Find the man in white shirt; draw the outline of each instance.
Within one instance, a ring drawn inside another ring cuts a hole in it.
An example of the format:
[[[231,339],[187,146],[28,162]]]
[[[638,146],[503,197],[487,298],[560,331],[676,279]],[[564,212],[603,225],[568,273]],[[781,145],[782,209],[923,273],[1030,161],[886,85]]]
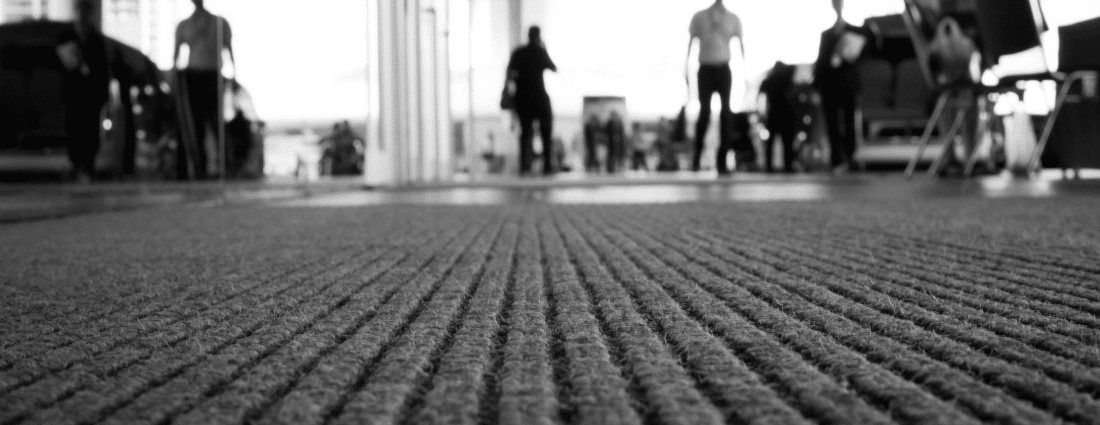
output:
[[[744,55],[744,47],[741,22],[738,16],[724,7],[723,0],[716,0],[712,6],[696,13],[692,19],[689,30],[688,61],[694,39],[699,39],[700,44],[699,55],[698,88],[701,108],[695,134],[695,150],[693,158],[693,171],[699,171],[706,133],[710,123],[711,107],[710,102],[714,93],[718,94],[721,100],[720,121],[720,136],[724,145],[730,142],[728,133],[730,122],[730,101],[732,85],[732,74],[729,64],[732,58],[730,43],[736,36]]]
[[[227,21],[205,9],[203,0],[192,0],[195,6],[194,13],[179,24],[176,30],[174,60],[178,67],[181,80],[191,116],[193,136],[197,145],[183,148],[193,151],[186,155],[194,159],[193,168],[195,178],[202,179],[219,172],[218,157],[225,154],[209,143],[204,143],[208,127],[216,135],[221,122],[218,117],[221,110],[221,95],[218,88],[222,87],[220,70],[223,52],[228,53],[230,60],[234,62],[232,46],[232,31]],[[187,47],[186,64],[181,67],[181,50],[185,44]]]

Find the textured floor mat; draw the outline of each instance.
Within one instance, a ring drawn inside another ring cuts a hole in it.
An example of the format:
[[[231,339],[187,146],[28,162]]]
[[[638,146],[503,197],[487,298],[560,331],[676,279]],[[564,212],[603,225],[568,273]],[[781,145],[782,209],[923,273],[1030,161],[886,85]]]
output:
[[[294,208],[233,207],[108,213],[0,227],[0,424],[30,423],[331,424],[373,423],[646,424],[753,423],[1098,423],[1100,414],[1100,201],[1088,197],[1038,200],[950,200],[902,202],[707,204],[656,206],[561,206]]]

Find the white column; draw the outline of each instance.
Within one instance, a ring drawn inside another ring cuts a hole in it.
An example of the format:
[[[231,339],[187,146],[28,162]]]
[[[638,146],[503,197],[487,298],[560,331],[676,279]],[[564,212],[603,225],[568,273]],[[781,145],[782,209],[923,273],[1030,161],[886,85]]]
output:
[[[138,0],[138,20],[140,47],[141,51],[147,55],[153,54],[152,35],[155,30],[153,16],[151,10],[151,0]]]
[[[435,74],[438,70],[436,56],[438,35],[436,29],[436,13],[433,0],[421,0],[417,11],[416,21],[419,26],[417,33],[418,37],[417,50],[417,77],[418,97],[419,101],[416,106],[419,119],[420,136],[416,141],[418,152],[415,164],[419,171],[418,178],[422,181],[432,181],[436,179],[435,160],[438,153],[436,148],[438,140],[437,115],[437,91]]]
[[[523,11],[522,10],[523,0],[509,0],[508,4],[509,22],[510,46],[513,50],[524,43],[523,32],[524,34],[522,15]]]
[[[475,99],[474,95],[475,91],[474,60],[474,38],[473,31],[474,25],[476,0],[467,0],[468,11],[467,34],[467,59],[468,65],[467,74],[468,80],[467,82],[468,120],[465,145],[466,157],[465,161],[470,174],[473,175],[478,172],[480,164],[478,160],[480,151],[480,145],[477,141]]]
[[[422,181],[422,168],[416,164],[422,156],[422,141],[423,117],[421,113],[420,60],[420,0],[407,0],[402,20],[405,24],[405,41],[403,71],[403,83],[406,88],[407,100],[404,105],[406,114],[405,126],[406,130],[406,137],[403,142],[406,154],[403,163],[406,172],[402,182]]]
[[[368,19],[369,24],[377,27],[378,35],[370,44],[377,47],[377,73],[368,70],[371,90],[377,90],[377,95],[368,94],[371,107],[370,123],[377,119],[377,139],[371,142],[380,148],[373,153],[387,159],[392,168],[387,175],[369,174],[367,179],[379,184],[399,184],[448,179],[452,177],[452,138],[450,132],[449,58],[446,32],[445,1],[433,0],[377,0],[377,19]],[[434,6],[435,13],[428,11]],[[373,52],[367,58],[374,58]]]
[[[74,0],[49,0],[47,4],[47,9],[46,14],[48,19],[56,21],[71,21],[74,17]],[[4,21],[2,17],[0,17],[0,21]]]
[[[401,36],[403,28],[402,7],[403,0],[377,0],[377,35],[375,42],[378,47],[378,72],[372,82],[378,91],[379,107],[376,113],[378,121],[378,139],[374,141],[381,157],[377,163],[385,165],[385,169],[372,179],[375,184],[393,184],[403,181],[403,159],[404,131],[403,127],[405,93],[401,84],[403,72],[401,64],[404,47]]]
[[[438,106],[440,126],[439,139],[439,154],[436,168],[438,172],[439,179],[449,181],[454,177],[454,144],[453,121],[451,98],[451,83],[452,77],[450,57],[451,42],[450,29],[450,17],[451,1],[442,1],[442,10],[438,19],[441,37],[438,43],[441,47],[437,61],[441,68],[437,73],[439,82],[437,86],[438,94]]]

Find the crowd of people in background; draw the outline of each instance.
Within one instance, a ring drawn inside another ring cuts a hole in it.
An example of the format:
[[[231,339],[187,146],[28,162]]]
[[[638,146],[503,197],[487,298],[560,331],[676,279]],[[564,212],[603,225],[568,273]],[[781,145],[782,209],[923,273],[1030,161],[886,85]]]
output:
[[[724,6],[723,0],[716,0],[711,6],[696,13],[689,24],[688,62],[692,59],[692,47],[698,42],[696,86],[699,114],[690,137],[686,132],[688,119],[683,112],[676,120],[661,119],[651,131],[644,131],[641,121],[626,125],[621,114],[613,112],[606,119],[594,114],[585,117],[582,130],[584,171],[615,173],[629,169],[649,171],[651,159],[656,158],[655,171],[677,171],[681,168],[678,158],[680,154],[690,155],[690,171],[702,171],[708,131],[712,117],[711,100],[716,94],[720,100],[715,166],[720,174],[730,174],[726,156],[733,151],[739,170],[758,171],[752,132],[757,122],[765,128],[763,170],[793,172],[797,154],[794,146],[799,123],[789,98],[794,84],[794,67],[778,62],[760,86],[760,95],[767,99],[767,106],[759,114],[748,112],[735,113],[731,107],[731,93],[735,81],[747,81],[747,76],[734,74],[730,65],[734,55],[731,46],[735,40],[740,48],[742,64],[745,56],[743,27],[739,17]],[[834,24],[822,33],[818,58],[813,66],[813,86],[819,96],[831,155],[830,162],[835,173],[845,173],[855,168],[855,98],[860,89],[855,65],[870,35],[843,19],[844,0],[831,0],[836,16]],[[549,175],[556,171],[549,160],[553,155],[553,115],[543,77],[544,70],[558,70],[547,51],[538,26],[530,28],[529,43],[517,49],[511,56],[501,107],[515,112],[521,124],[519,140],[519,173],[528,176],[534,157],[534,122],[538,121],[542,141],[543,172]],[[774,147],[778,147],[781,160],[776,161]],[[691,88],[691,78],[685,72],[685,82]]]

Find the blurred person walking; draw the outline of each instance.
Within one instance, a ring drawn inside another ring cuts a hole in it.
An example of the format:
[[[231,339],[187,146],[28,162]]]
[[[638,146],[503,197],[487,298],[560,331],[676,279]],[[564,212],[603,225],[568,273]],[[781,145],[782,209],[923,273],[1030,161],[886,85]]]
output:
[[[557,73],[557,67],[551,59],[544,45],[541,35],[541,30],[537,25],[529,28],[529,43],[517,49],[512,53],[507,69],[507,83],[515,83],[514,103],[515,111],[520,121],[521,129],[520,133],[519,166],[521,175],[529,174],[531,170],[531,163],[534,158],[533,140],[534,136],[534,122],[538,120],[542,145],[543,173],[548,175],[554,172],[552,161],[553,156],[553,115],[550,98],[546,91],[544,79],[544,71],[549,70]]]
[[[737,37],[744,60],[744,46],[742,25],[738,16],[724,7],[723,0],[716,0],[712,6],[696,13],[693,17],[689,28],[688,61],[690,61],[691,48],[695,39],[699,39],[700,48],[699,52],[698,89],[700,104],[700,113],[695,130],[695,148],[692,165],[694,171],[699,171],[701,167],[701,156],[703,152],[705,139],[711,116],[711,99],[716,92],[721,100],[719,135],[723,145],[731,144],[730,123],[731,110],[730,101],[732,86],[732,72],[729,65],[732,56],[730,46],[732,39]]]
[[[632,130],[629,159],[630,157],[630,169],[633,171],[643,170],[649,172],[648,158],[650,153],[653,149],[655,139],[652,135],[644,133],[641,122],[634,121],[632,125]]]
[[[232,29],[225,19],[210,12],[204,6],[204,0],[191,0],[195,7],[193,14],[178,24],[175,36],[175,48],[173,57],[177,68],[180,91],[184,101],[184,113],[189,115],[189,123],[181,123],[190,134],[191,138],[195,143],[184,148],[191,150],[180,156],[191,158],[193,173],[187,173],[185,168],[182,175],[193,175],[200,180],[223,171],[216,160],[225,154],[219,146],[213,146],[218,142],[210,143],[205,136],[208,129],[217,136],[221,125],[222,95],[225,85],[221,73],[223,53],[227,53],[231,62],[235,63],[232,45]],[[187,62],[180,66],[182,46],[188,46]]]
[[[63,80],[62,97],[65,113],[65,124],[68,154],[73,166],[73,176],[79,182],[86,183],[96,176],[95,162],[101,141],[101,121],[103,108],[110,98],[110,68],[105,38],[101,31],[97,3],[91,0],[79,0],[75,5],[76,16],[72,27],[62,32],[58,41],[57,53],[66,70]]]
[[[606,147],[606,134],[603,130],[604,125],[601,122],[599,116],[592,114],[584,125],[585,161],[585,172],[597,172],[601,169],[601,165],[599,155],[599,147],[602,145]]]
[[[798,119],[790,98],[794,85],[796,66],[777,61],[762,82],[760,91],[766,100],[765,117],[765,125],[769,133],[768,139],[764,141],[764,170],[769,173],[775,171],[774,158],[776,145],[780,145],[782,158],[782,171],[786,173],[792,173],[795,156],[794,147]]]
[[[829,137],[832,162],[834,173],[844,173],[853,169],[856,138],[855,121],[855,99],[860,89],[859,78],[855,64],[869,35],[859,28],[845,21],[843,17],[844,0],[831,0],[836,16],[836,20],[833,26],[822,33],[819,50],[819,54],[814,67],[814,86],[821,95]]]
[[[621,115],[616,111],[612,111],[605,129],[607,136],[608,145],[607,166],[607,172],[613,174],[619,172],[624,164],[627,146],[627,140],[625,124]]]

